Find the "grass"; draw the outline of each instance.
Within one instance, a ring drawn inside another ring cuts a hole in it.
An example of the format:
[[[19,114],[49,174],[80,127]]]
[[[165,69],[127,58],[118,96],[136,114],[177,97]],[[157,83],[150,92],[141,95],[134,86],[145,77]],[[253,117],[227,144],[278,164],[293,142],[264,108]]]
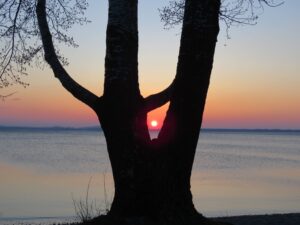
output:
[[[108,199],[106,184],[106,174],[104,171],[103,176],[103,187],[104,203],[104,207],[95,200],[91,200],[89,199],[89,195],[92,178],[93,177],[90,177],[85,195],[85,198],[83,198],[75,199],[73,195],[72,194],[72,199],[76,217],[77,217],[78,221],[79,221],[83,223],[89,221],[94,218],[102,215],[106,215],[108,212],[110,208],[111,204]]]

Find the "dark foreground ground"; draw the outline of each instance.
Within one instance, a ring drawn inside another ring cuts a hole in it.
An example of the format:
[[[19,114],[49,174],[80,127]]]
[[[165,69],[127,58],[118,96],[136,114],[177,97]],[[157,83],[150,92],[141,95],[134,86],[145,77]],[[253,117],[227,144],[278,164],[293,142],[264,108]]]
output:
[[[300,225],[300,213],[288,213],[290,214],[286,214],[254,215],[236,216],[228,217],[210,218],[210,220],[217,222],[221,221],[222,222],[228,223],[234,225]],[[92,225],[118,225],[110,222],[101,221],[99,224],[95,220],[94,222],[96,223],[85,223],[83,224]],[[137,225],[142,224],[137,221],[130,221],[134,223],[120,223],[123,225]],[[13,225],[34,225],[29,222],[23,222],[21,223],[16,223]],[[84,225],[81,223],[72,223],[70,224],[60,224],[63,225]],[[0,225],[4,225],[8,224],[10,225],[13,223],[1,223],[4,221],[0,221]],[[209,225],[213,224],[216,225],[216,223],[212,223],[208,222],[210,223],[204,223]],[[43,225],[43,223],[38,223],[40,225]],[[33,223],[36,225],[37,223]],[[201,223],[198,224],[201,225]]]
[[[219,218],[215,218],[214,220],[231,223],[231,224],[236,225],[300,225],[300,213],[292,213],[290,214],[283,214],[263,215],[243,216],[225,217]]]
[[[198,225],[223,225],[227,224],[236,225],[300,225],[300,213],[290,213],[288,214],[281,214],[259,215],[252,215],[225,217],[214,218],[210,218],[210,220],[206,220],[202,222],[193,223]],[[120,223],[120,221],[116,222],[108,221],[106,219],[99,221],[91,221],[80,225],[120,225],[118,224],[125,225],[141,225],[139,224],[148,225],[152,225],[155,223],[145,223],[134,219],[130,221],[124,221]]]

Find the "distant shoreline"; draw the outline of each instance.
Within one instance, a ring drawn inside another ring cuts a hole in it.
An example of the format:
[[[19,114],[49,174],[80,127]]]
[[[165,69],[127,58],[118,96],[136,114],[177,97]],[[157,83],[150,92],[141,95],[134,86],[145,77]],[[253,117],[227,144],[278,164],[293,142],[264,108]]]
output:
[[[34,126],[1,126],[0,124],[0,131],[13,131],[20,130],[41,131],[98,131],[102,132],[102,130],[100,126],[75,127],[71,127],[49,126],[42,127]],[[260,132],[264,133],[269,132],[275,133],[273,132],[280,133],[300,133],[300,129],[253,129],[225,128],[202,128],[202,132],[247,132],[247,133],[251,132],[256,133]],[[158,129],[153,129],[150,131],[158,131]]]
[[[12,131],[21,130],[40,131],[102,131],[101,127],[94,126],[88,127],[65,127],[53,126],[45,127],[23,126],[0,126],[0,131]]]

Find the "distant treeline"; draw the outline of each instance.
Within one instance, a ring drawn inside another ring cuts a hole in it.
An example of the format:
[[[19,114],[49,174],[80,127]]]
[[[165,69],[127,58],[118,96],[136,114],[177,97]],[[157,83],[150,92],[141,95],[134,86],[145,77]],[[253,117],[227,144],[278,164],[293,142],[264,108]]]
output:
[[[83,127],[61,127],[57,126],[49,127],[34,127],[10,126],[0,126],[0,131],[99,131],[103,132],[102,131],[101,127],[97,126]]]
[[[79,127],[62,127],[58,126],[48,127],[35,127],[15,126],[0,126],[0,131],[98,131],[102,132],[102,130],[100,126]],[[260,132],[265,133],[275,133],[273,132],[280,133],[300,133],[300,129],[238,129],[218,128],[204,128],[203,127],[202,132],[223,132],[221,133],[227,132],[236,133],[251,132],[256,133]],[[152,130],[155,131],[159,131],[157,130]]]

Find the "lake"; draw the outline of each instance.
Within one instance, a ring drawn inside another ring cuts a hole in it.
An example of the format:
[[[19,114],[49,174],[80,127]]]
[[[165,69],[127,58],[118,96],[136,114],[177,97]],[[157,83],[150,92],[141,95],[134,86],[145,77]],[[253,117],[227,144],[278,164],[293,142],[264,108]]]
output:
[[[87,187],[90,179],[89,201],[104,209],[105,201],[110,202],[113,196],[113,184],[106,146],[105,139],[102,132],[94,130],[58,129],[14,129],[0,128],[0,224],[9,224],[21,217],[23,221],[36,220],[39,216],[39,221],[60,221],[71,218],[75,215],[73,200],[85,199]],[[204,130],[200,136],[196,154],[191,183],[194,202],[197,209],[206,216],[227,216],[231,215],[300,212],[300,132],[225,130]],[[156,131],[151,133],[156,136]]]

